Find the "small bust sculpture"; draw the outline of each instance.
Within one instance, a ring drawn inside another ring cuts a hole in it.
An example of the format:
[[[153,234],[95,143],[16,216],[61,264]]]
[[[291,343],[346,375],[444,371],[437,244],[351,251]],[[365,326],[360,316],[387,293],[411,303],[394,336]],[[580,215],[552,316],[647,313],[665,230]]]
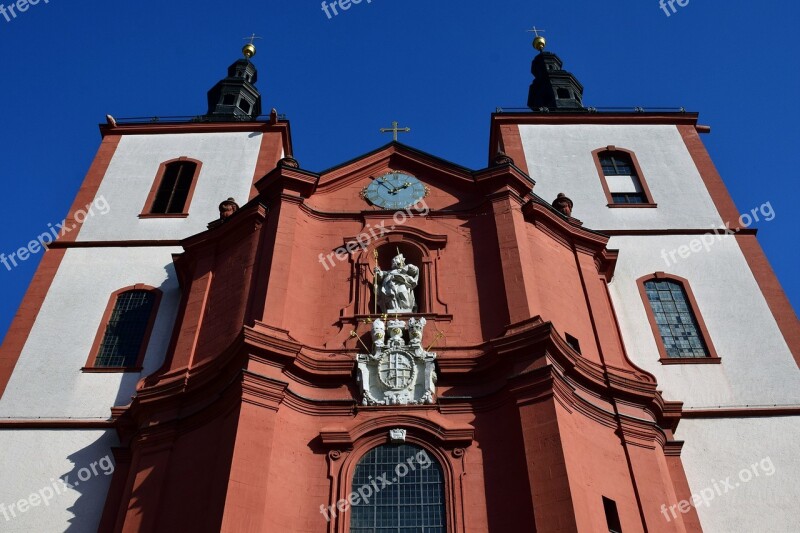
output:
[[[573,201],[569,198],[563,193],[558,193],[557,197],[552,204],[554,208],[563,214],[568,217],[572,216],[573,205]]]
[[[239,210],[239,206],[232,197],[228,199],[219,204],[220,220],[226,220]]]

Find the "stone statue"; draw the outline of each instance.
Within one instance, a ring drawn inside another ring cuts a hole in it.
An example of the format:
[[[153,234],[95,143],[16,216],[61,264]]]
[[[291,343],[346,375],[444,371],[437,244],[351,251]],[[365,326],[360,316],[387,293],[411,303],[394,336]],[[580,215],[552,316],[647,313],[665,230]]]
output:
[[[378,287],[377,299],[381,312],[389,314],[408,313],[417,313],[417,305],[415,300],[414,289],[418,286],[419,268],[410,264],[406,266],[404,256],[400,252],[392,261],[392,270],[383,272],[377,265],[375,271]]]
[[[572,217],[572,212],[574,205],[573,201],[569,198],[563,193],[558,193],[557,197],[552,204],[557,210],[563,214],[568,217]]]
[[[232,197],[228,199],[219,204],[220,220],[226,220],[239,210],[239,206]]]

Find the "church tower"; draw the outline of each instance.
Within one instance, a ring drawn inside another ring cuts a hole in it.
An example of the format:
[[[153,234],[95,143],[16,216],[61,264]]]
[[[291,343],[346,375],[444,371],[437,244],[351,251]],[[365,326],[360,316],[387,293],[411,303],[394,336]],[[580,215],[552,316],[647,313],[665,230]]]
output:
[[[472,170],[396,141],[323,172],[306,169],[293,155],[290,125],[274,111],[262,117],[251,43],[211,92],[207,114],[172,122],[109,121],[100,127],[103,140],[65,223],[76,228],[50,245],[0,352],[0,520],[27,531],[191,532],[599,532],[789,531],[796,497],[800,327],[749,226],[757,217],[769,221],[771,205],[738,212],[700,139],[709,130],[689,111],[599,110],[583,104],[583,87],[537,34],[527,110],[492,114],[486,167]],[[75,216],[93,205],[103,216]]]

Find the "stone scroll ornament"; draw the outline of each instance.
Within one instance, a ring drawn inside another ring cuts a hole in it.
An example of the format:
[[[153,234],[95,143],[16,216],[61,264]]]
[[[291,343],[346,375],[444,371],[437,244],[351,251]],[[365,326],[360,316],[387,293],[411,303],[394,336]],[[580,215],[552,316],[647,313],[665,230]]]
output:
[[[410,318],[407,323],[398,319],[388,320],[384,314],[384,319],[377,319],[372,322],[372,353],[358,354],[358,379],[361,389],[363,405],[418,405],[434,403],[436,376],[434,361],[438,355],[424,350],[421,343],[426,322],[426,318]]]

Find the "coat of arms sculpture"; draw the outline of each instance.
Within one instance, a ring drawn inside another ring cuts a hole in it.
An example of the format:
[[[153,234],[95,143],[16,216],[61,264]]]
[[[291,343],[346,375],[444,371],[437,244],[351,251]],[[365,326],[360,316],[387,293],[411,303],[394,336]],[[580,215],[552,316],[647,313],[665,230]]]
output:
[[[426,318],[411,318],[406,322],[398,319],[388,320],[376,319],[372,324],[372,336],[373,346],[372,353],[358,355],[358,377],[361,388],[363,405],[417,405],[434,403],[436,376],[434,361],[438,355],[425,351],[421,345],[423,333],[426,322]]]

